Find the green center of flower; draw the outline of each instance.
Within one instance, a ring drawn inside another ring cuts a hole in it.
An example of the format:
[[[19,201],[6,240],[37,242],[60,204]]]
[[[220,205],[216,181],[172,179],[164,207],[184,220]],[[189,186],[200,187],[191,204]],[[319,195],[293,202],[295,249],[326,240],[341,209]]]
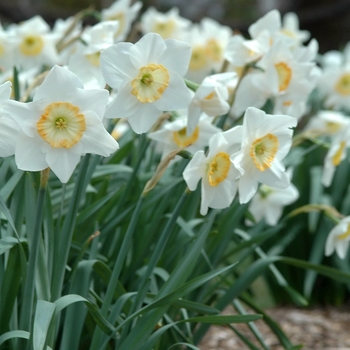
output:
[[[207,169],[207,173],[209,184],[214,187],[217,186],[223,181],[227,178],[231,166],[230,155],[224,152],[220,152],[214,156],[208,164]]]
[[[257,169],[261,171],[265,171],[266,169],[270,168],[273,161],[278,150],[279,143],[278,142],[278,138],[272,134],[268,134],[263,137],[256,139],[252,144],[250,150],[250,155]]]
[[[42,138],[54,148],[70,148],[76,144],[81,138],[86,128],[85,118],[78,107],[68,102],[54,102],[46,107],[37,124],[37,131]]]
[[[173,19],[166,21],[159,21],[154,24],[153,28],[153,32],[157,33],[163,37],[163,39],[167,39],[172,37],[176,24],[176,23]]]
[[[216,39],[209,39],[206,44],[206,53],[212,61],[217,62],[218,62],[222,59],[223,51],[222,47]]]
[[[259,188],[259,193],[261,197],[265,199],[266,198],[273,192],[272,188],[266,185],[262,184]]]
[[[335,86],[335,89],[339,94],[344,95],[350,95],[350,73],[345,73],[339,78]]]
[[[190,70],[198,70],[202,69],[206,67],[208,63],[207,53],[205,48],[201,46],[195,46],[194,48],[193,46],[189,67]]]
[[[173,139],[176,144],[181,148],[185,148],[197,141],[199,134],[199,127],[197,126],[194,131],[191,135],[187,135],[187,131],[186,127],[178,131],[174,132],[173,133]]]
[[[279,82],[279,91],[285,91],[288,87],[290,83],[292,76],[292,70],[285,62],[281,62],[277,64],[275,64],[275,67],[277,71]]]
[[[89,54],[85,56],[90,63],[94,66],[99,67],[100,65],[100,53],[98,50],[98,52],[91,54]]]
[[[338,239],[341,240],[343,240],[349,237],[350,235],[350,224],[348,224],[346,232],[342,233],[344,234],[338,235]]]
[[[170,78],[168,70],[162,65],[158,64],[150,64],[141,68],[138,75],[132,82],[132,89],[131,93],[136,96],[139,101],[143,103],[153,102],[159,99],[162,95],[168,86]]]
[[[39,55],[42,51],[44,46],[44,42],[41,36],[37,35],[29,35],[25,37],[24,37],[20,45],[20,51],[21,51],[23,55],[30,56],[34,56]]]

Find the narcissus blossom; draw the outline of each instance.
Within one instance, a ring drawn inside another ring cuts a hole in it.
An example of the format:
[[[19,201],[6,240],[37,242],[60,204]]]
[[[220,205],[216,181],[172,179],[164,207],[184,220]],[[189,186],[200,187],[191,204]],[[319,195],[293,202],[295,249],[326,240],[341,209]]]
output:
[[[14,39],[15,45],[13,55],[15,65],[18,65],[24,69],[27,69],[44,65],[52,66],[53,65],[59,63],[59,57],[56,48],[56,44],[59,38],[57,34],[52,32],[49,25],[45,22],[43,18],[39,16],[35,16],[17,25],[13,25],[10,30],[10,34]]]
[[[70,57],[68,64],[68,68],[78,76],[83,81],[85,88],[104,88],[106,84],[101,72],[100,65],[100,51],[114,44],[114,39],[113,34],[119,26],[119,21],[105,21],[99,23],[88,29],[82,34],[82,39],[84,43],[77,43],[75,51]]]
[[[285,189],[279,189],[273,188],[264,184],[260,186],[258,192],[254,196],[249,204],[248,208],[250,212],[253,216],[256,222],[259,222],[263,217],[268,225],[275,226],[278,222],[283,213],[283,208],[288,205],[296,201],[299,197],[299,193],[296,187],[292,183]]]
[[[144,13],[141,18],[140,24],[141,30],[144,34],[152,32],[157,33],[165,39],[171,38],[181,40],[183,35],[185,35],[187,28],[191,25],[191,21],[180,16],[179,13],[179,9],[175,7],[171,8],[167,13],[163,13],[158,11],[151,5]]]
[[[327,238],[325,248],[325,256],[329,256],[335,251],[341,259],[344,259],[347,253],[349,247],[350,237],[350,216],[347,216],[340,221],[330,232]]]
[[[102,121],[108,98],[108,91],[100,89],[92,90],[84,90],[82,83],[76,75],[65,68],[54,66],[47,76],[44,82],[36,90],[32,102],[26,103],[11,100],[4,102],[4,110],[18,123],[20,131],[16,139],[15,154],[15,160],[19,169],[29,171],[39,171],[49,167],[63,183],[67,182],[72,174],[82,155],[90,153],[108,156],[118,149],[118,144],[103,126]]]
[[[258,183],[262,183],[275,188],[283,189],[289,187],[290,181],[282,161],[288,153],[292,143],[292,127],[296,126],[297,120],[293,117],[282,115],[270,115],[254,107],[249,107],[246,112],[243,121],[243,128],[241,149],[230,157],[231,160],[240,173],[239,184],[239,193],[240,203],[247,203],[257,191]]]
[[[15,140],[18,133],[19,128],[16,122],[9,117],[11,116],[6,115],[3,110],[3,104],[10,99],[11,91],[11,85],[10,81],[0,85],[0,157],[6,157],[15,154]]]
[[[228,113],[230,108],[229,100],[228,84],[236,85],[238,79],[236,73],[232,72],[228,72],[226,73],[221,73],[209,76],[205,78],[196,91],[189,106],[188,119],[187,132],[192,134],[199,120],[200,116],[203,112],[210,116],[219,116]]]
[[[148,137],[157,142],[157,147],[162,153],[162,159],[171,152],[178,149],[185,149],[190,152],[193,153],[203,149],[208,146],[209,140],[214,134],[222,130],[212,125],[212,118],[203,114],[201,116],[198,124],[190,134],[187,133],[187,113],[184,113],[175,120],[171,122],[165,122],[160,130],[155,131],[148,134]]]
[[[346,157],[347,150],[350,144],[350,128],[344,128],[342,132],[336,135],[333,139],[325,158],[322,176],[322,184],[327,187],[331,185],[335,171],[340,164]]]
[[[112,3],[110,7],[101,11],[102,21],[112,21],[116,20],[120,23],[117,29],[114,33],[114,37],[116,41],[121,41],[125,40],[130,30],[132,23],[136,18],[142,6],[142,2],[137,1],[131,5],[131,0],[119,0]]]
[[[209,151],[207,155],[202,150],[197,152],[184,170],[183,175],[189,189],[193,192],[197,187],[198,183],[201,179],[201,200],[200,213],[205,216],[209,208],[222,209],[228,207],[233,200],[237,191],[237,185],[236,180],[240,174],[234,167],[230,160],[230,155],[238,149],[241,141],[241,126],[238,126],[225,132],[215,134],[209,141]]]
[[[145,133],[151,128],[163,111],[171,111],[188,107],[191,99],[190,91],[186,86],[183,78],[188,68],[191,52],[190,46],[184,42],[171,39],[164,40],[158,34],[150,33],[140,39],[136,44],[126,43],[118,43],[104,50],[101,54],[101,65],[102,73],[108,85],[117,90],[115,98],[108,107],[106,114],[106,118],[126,118],[134,131],[138,133]]]

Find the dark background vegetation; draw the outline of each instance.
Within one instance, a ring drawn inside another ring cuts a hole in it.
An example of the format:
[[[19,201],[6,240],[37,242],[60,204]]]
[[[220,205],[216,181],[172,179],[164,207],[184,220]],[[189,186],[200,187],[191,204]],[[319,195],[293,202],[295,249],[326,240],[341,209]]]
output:
[[[271,9],[276,8],[280,10],[282,14],[289,11],[296,12],[299,16],[301,28],[310,31],[313,37],[319,41],[321,53],[335,49],[341,49],[350,39],[350,0],[215,0],[143,0],[143,11],[149,6],[154,6],[161,11],[165,11],[174,6],[179,7],[181,15],[194,21],[198,21],[205,16],[211,17],[222,23],[240,31],[245,34],[249,25]],[[97,10],[109,6],[114,0],[0,0],[0,18],[2,22],[17,22],[31,17],[36,14],[41,14],[51,25],[57,17],[65,18],[93,4]]]

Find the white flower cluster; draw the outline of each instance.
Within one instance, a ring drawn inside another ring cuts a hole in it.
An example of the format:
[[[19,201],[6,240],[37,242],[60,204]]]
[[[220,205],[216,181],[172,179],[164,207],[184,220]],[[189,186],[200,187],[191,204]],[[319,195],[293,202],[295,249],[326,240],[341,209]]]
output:
[[[0,28],[0,104],[0,157],[14,155],[18,168],[27,171],[38,171],[49,167],[63,183],[69,180],[82,155],[90,153],[108,156],[119,148],[117,140],[129,127],[137,134],[147,133],[157,144],[163,158],[173,151],[185,149],[194,155],[182,175],[192,192],[201,180],[202,197],[200,211],[204,216],[210,208],[227,208],[237,195],[241,204],[251,201],[249,209],[257,221],[264,218],[268,224],[275,225],[281,216],[283,207],[298,199],[298,191],[291,183],[291,172],[287,172],[283,163],[292,145],[293,129],[304,116],[310,112],[308,101],[311,92],[318,86],[326,109],[311,118],[304,131],[333,138],[325,160],[324,185],[330,186],[336,166],[345,158],[345,152],[349,145],[349,120],[344,111],[349,109],[350,83],[349,48],[344,54],[336,53],[325,55],[320,68],[316,64],[318,44],[313,38],[306,47],[303,43],[310,38],[308,32],[300,30],[296,14],[285,14],[283,21],[278,10],[273,10],[250,26],[248,39],[211,19],[205,18],[196,24],[180,16],[177,8],[162,14],[152,7],[146,10],[135,25],[142,3],[136,1],[132,6],[130,0],[118,0],[110,8],[102,10],[99,23],[90,27],[84,27],[80,17],[57,20],[52,30],[41,17],[37,16],[20,24]],[[121,119],[111,136],[104,127],[105,119]],[[10,83],[14,78],[14,65],[17,73],[16,92],[22,99],[16,102]],[[141,39],[132,42],[140,33]]]

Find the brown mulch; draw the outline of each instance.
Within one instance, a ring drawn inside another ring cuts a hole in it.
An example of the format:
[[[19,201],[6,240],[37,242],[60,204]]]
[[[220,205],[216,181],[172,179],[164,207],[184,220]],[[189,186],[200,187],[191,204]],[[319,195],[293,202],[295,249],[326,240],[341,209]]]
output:
[[[282,307],[267,310],[267,314],[279,324],[293,345],[303,344],[303,350],[350,350],[350,307],[344,307],[337,308],[333,307],[308,309],[301,309]],[[212,326],[201,343],[198,347],[202,350],[241,350],[250,349],[227,327]],[[280,344],[274,333],[270,329],[262,320],[255,322],[267,345],[273,350],[281,350],[285,348]],[[260,349],[263,349],[252,334],[247,325],[238,323],[235,327]]]

